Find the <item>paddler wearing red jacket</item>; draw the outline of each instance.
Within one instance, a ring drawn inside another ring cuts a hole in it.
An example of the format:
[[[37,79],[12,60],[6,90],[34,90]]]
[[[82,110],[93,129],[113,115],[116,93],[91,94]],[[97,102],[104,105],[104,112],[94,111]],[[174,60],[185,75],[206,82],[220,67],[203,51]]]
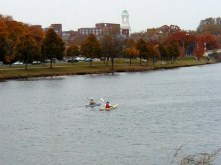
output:
[[[107,101],[105,105],[105,108],[108,109],[110,108],[110,105],[108,101]]]

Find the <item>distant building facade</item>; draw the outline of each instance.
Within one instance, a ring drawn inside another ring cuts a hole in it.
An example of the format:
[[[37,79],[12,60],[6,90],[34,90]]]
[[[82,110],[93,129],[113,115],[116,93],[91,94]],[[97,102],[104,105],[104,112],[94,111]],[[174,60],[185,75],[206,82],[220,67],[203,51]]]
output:
[[[63,41],[68,45],[72,43],[75,43],[76,40],[80,41],[83,38],[90,34],[94,34],[98,39],[105,35],[116,35],[121,36],[124,38],[128,37],[130,35],[130,31],[131,29],[129,23],[129,15],[127,10],[123,10],[121,15],[122,21],[122,23],[121,24],[113,23],[97,23],[96,22],[95,27],[86,27],[80,28],[76,31],[71,30],[69,31],[62,31],[62,24],[51,24],[51,26],[49,28],[53,28],[57,34],[61,37],[62,37]],[[48,28],[47,29],[44,30],[47,30]]]
[[[78,30],[79,34],[84,35],[94,34],[96,36],[104,35],[108,35],[112,33],[115,33],[120,34],[120,24],[112,23],[98,23],[94,26],[96,27],[90,28],[79,28]]]
[[[39,28],[39,29],[43,29],[42,26],[43,25],[32,25],[32,27]]]
[[[128,37],[130,34],[130,30],[131,30],[129,22],[129,14],[127,10],[123,10],[121,17],[122,18],[122,22],[121,24],[113,23],[97,23],[96,22],[95,27],[89,28],[79,28],[78,30],[79,34],[84,35],[93,34],[97,36],[103,35],[114,34],[123,35],[124,37]]]
[[[79,36],[79,32],[78,31],[74,31],[70,30],[71,31],[63,31],[62,34],[62,38],[63,40],[66,44],[74,42],[78,37]]]
[[[93,34],[97,36],[97,34],[98,36],[101,32],[100,33],[101,29],[98,29],[94,27],[92,28],[79,28],[78,30],[79,34],[84,35],[86,35]]]
[[[53,28],[57,34],[61,37],[62,37],[62,24],[51,24],[50,28]]]
[[[118,34],[116,35],[120,34],[120,24],[112,23],[98,23],[97,22],[96,27],[98,30],[99,28],[101,33],[99,34],[103,35]]]

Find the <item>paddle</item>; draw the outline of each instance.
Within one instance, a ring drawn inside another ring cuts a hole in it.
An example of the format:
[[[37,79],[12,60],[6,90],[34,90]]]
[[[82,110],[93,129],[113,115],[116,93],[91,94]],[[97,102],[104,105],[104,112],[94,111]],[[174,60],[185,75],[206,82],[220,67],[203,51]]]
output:
[[[89,99],[92,99],[87,97],[86,99],[91,100]]]
[[[102,98],[99,99],[102,101],[106,104],[106,101]],[[111,106],[113,105],[109,104],[110,107],[113,107]]]
[[[100,100],[106,103],[106,101],[102,98],[100,98]]]

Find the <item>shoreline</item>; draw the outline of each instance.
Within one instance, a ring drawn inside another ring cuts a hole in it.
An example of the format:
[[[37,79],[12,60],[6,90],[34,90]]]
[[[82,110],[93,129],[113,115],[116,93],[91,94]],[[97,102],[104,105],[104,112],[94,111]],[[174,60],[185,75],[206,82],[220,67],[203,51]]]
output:
[[[0,71],[0,82],[3,82],[7,80],[15,80],[32,78],[49,77],[64,76],[79,75],[98,74],[108,74],[112,73],[112,72],[109,65],[107,68],[101,69],[97,69],[93,70],[92,68],[87,70],[81,71],[65,72],[59,72],[43,73],[33,73],[29,72],[30,69],[26,71],[27,73],[11,75],[9,74],[3,75],[2,76]],[[180,64],[176,63],[172,64],[171,65],[167,64],[157,66],[144,66],[146,65],[139,66],[135,65],[123,67],[118,67],[114,66],[114,72],[120,73],[127,72],[145,72],[157,70],[163,70],[180,68],[185,67],[190,67],[204,65],[215,64],[218,62],[213,62],[215,61],[211,62],[205,62],[189,64]],[[20,69],[24,71],[26,70],[24,69]]]

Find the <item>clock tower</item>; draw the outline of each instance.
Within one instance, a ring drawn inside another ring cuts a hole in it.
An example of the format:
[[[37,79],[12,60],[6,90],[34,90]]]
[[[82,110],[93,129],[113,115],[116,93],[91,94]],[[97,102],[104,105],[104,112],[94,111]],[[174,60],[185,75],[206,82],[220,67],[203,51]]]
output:
[[[130,36],[129,35],[130,29],[131,29],[129,23],[129,15],[127,10],[123,10],[121,16],[122,20],[121,29],[121,34],[126,37]]]

